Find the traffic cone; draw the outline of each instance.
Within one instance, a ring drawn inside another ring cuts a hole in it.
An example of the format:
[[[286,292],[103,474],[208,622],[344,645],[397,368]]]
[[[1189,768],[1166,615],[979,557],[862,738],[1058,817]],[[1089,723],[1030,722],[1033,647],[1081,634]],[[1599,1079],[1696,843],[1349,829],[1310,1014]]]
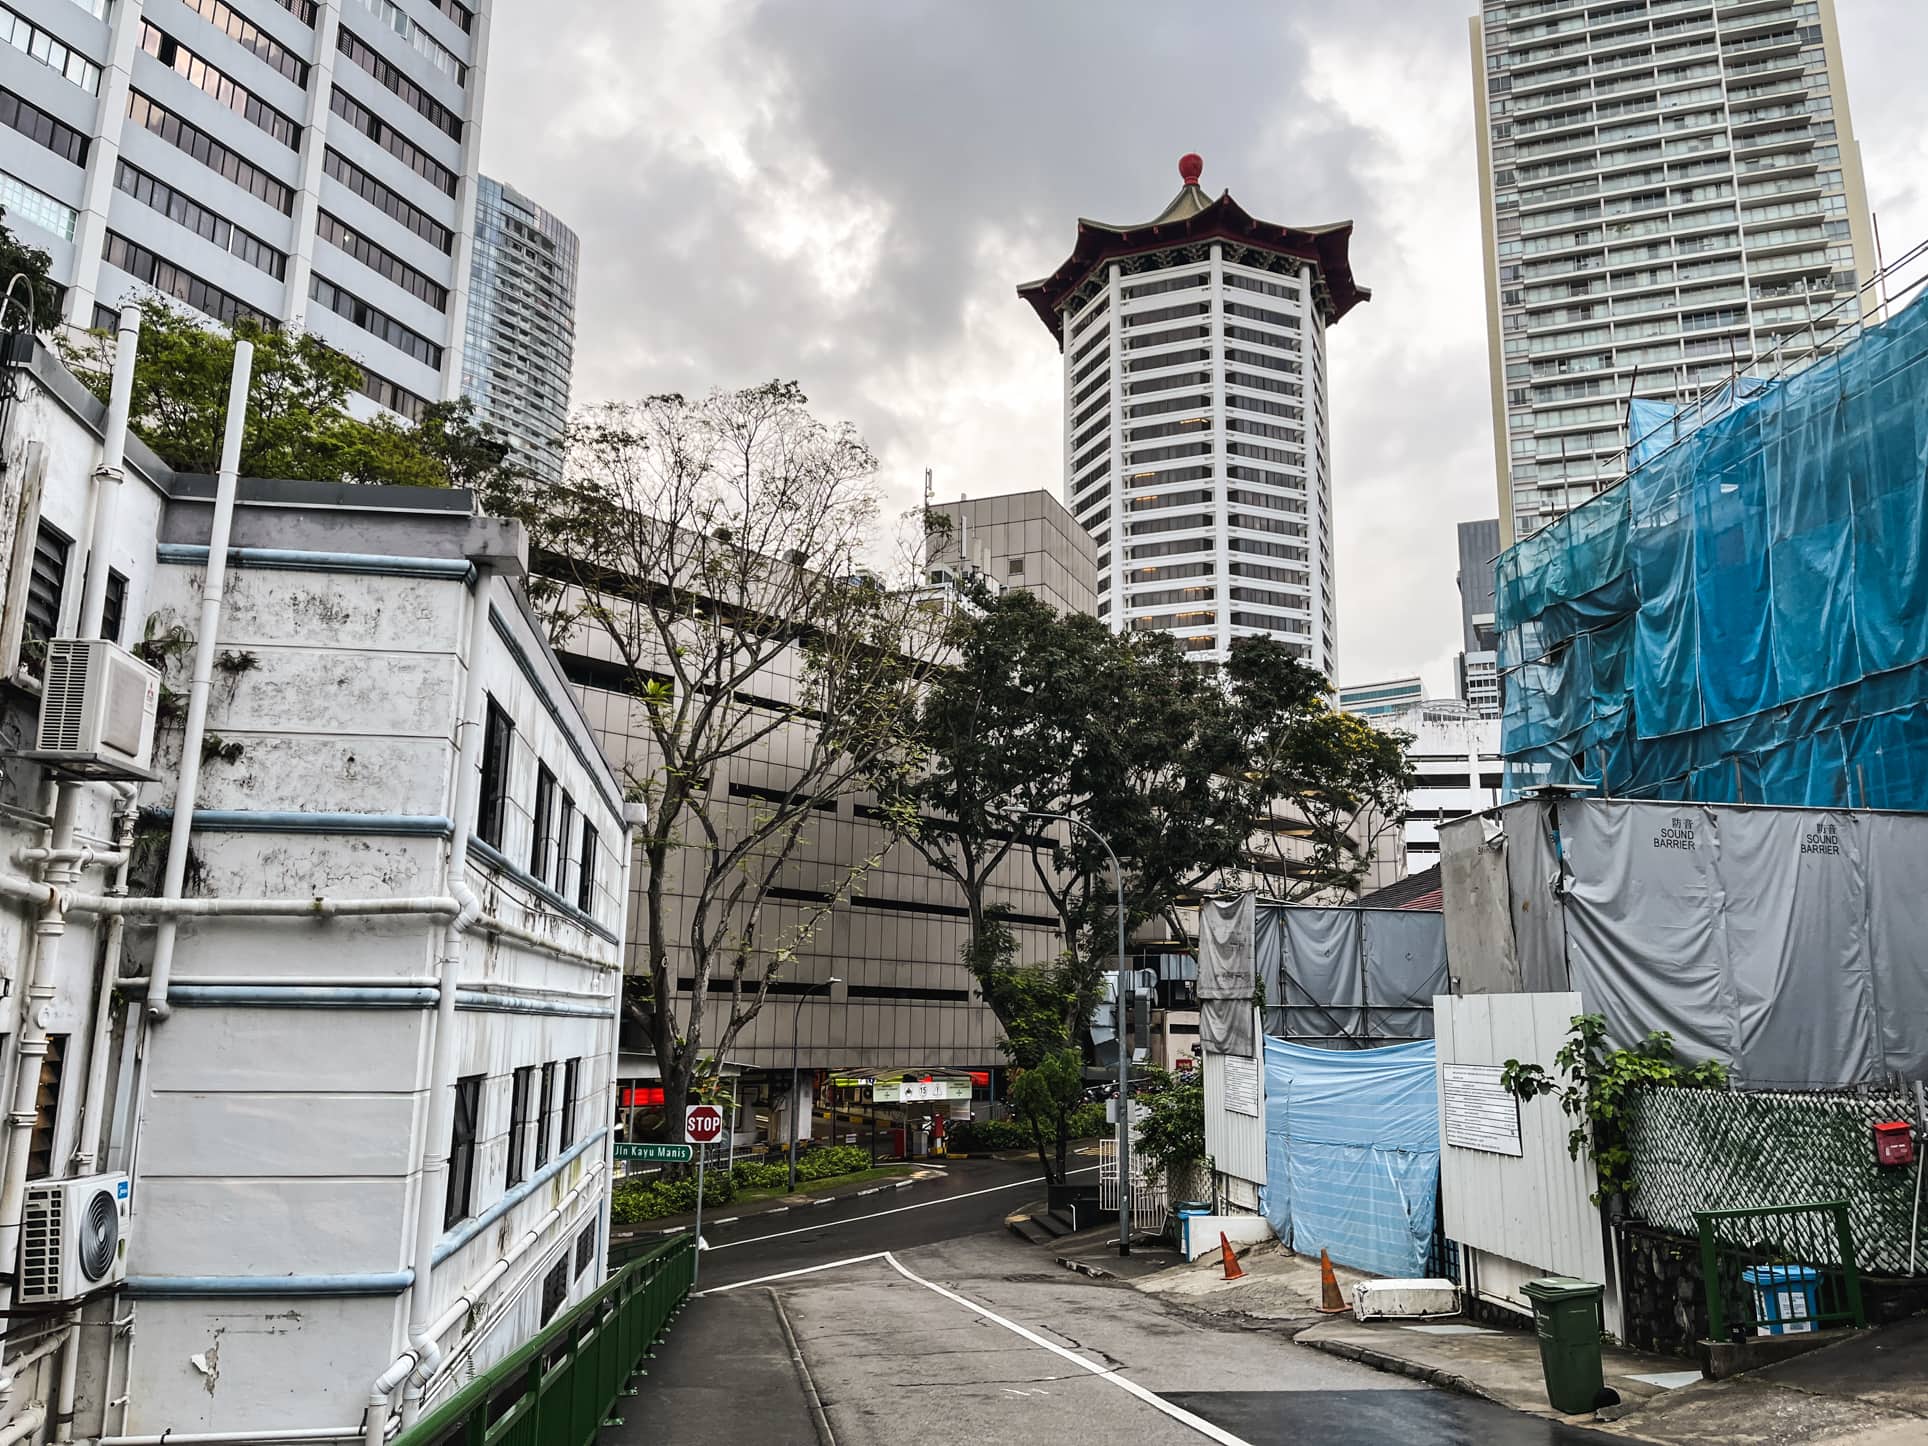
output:
[[[1221,1232],[1221,1241],[1222,1263],[1225,1282],[1242,1278],[1244,1272],[1239,1264],[1225,1232]]]
[[[1322,1248],[1320,1254],[1321,1284],[1321,1298],[1320,1312],[1327,1314],[1343,1313],[1349,1308],[1343,1299],[1328,1252]]]

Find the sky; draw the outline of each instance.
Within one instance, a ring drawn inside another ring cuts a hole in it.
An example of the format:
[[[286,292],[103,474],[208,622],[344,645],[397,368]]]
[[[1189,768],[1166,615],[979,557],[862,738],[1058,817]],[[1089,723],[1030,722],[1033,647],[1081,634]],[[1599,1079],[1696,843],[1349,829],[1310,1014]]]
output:
[[[1250,214],[1294,225],[1352,219],[1354,275],[1374,292],[1329,337],[1340,684],[1421,672],[1433,694],[1450,694],[1459,634],[1455,523],[1496,514],[1466,0],[532,0],[497,0],[485,94],[482,167],[558,215],[581,237],[575,404],[797,379],[821,416],[854,421],[877,452],[888,507],[914,507],[930,467],[938,500],[1035,488],[1061,493],[1061,371],[1056,343],[1014,289],[1055,269],[1072,248],[1078,216],[1129,223],[1154,216],[1178,189],[1177,157],[1200,152],[1209,193],[1229,189]],[[1838,0],[1850,103],[1888,256],[1928,238],[1928,89],[1919,82],[1928,24],[1924,0]]]

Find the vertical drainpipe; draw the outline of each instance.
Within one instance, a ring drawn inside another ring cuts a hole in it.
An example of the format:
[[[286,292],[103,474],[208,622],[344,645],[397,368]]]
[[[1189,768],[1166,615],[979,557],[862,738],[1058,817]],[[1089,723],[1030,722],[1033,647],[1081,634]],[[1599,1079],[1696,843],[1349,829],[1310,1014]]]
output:
[[[618,952],[618,963],[613,984],[613,1009],[611,1021],[609,1100],[605,1119],[614,1121],[619,1095],[618,1070],[621,1049],[622,1007],[630,933],[628,923],[630,904],[629,881],[634,867],[636,831],[648,823],[647,805],[639,800],[624,803],[623,861],[619,897],[623,920],[620,934],[624,941]],[[605,1165],[605,1186],[599,1214],[599,1240],[606,1270],[610,1241],[611,1215],[615,1177],[613,1151],[614,1133],[611,1129]],[[733,1134],[735,1116],[733,1111],[731,1128]]]
[[[445,1105],[454,1078],[455,1009],[463,935],[480,909],[466,882],[468,851],[479,795],[484,680],[481,659],[488,632],[494,571],[489,563],[478,561],[464,660],[467,672],[460,718],[451,834],[445,891],[463,907],[446,925],[438,967],[438,998],[434,1020],[425,1144],[416,1214],[407,1342],[417,1361],[408,1378],[401,1411],[404,1429],[419,1415],[426,1382],[440,1363],[441,1349],[431,1337],[433,1252],[440,1235],[452,1139],[453,1114]]]
[[[102,439],[102,460],[95,473],[92,528],[86,557],[84,594],[77,635],[86,639],[100,636],[108,583],[108,548],[113,535],[124,476],[124,457],[135,362],[142,314],[137,306],[127,305],[120,312],[112,383]]]
[[[176,793],[161,897],[172,900],[182,897],[208,707],[224,594],[228,546],[238,481],[239,460],[245,424],[253,347],[246,341],[237,341],[226,416],[226,430],[218,478]],[[177,919],[164,917],[157,927],[146,1009],[150,1021],[163,1022],[171,1015],[168,993],[177,932]]]

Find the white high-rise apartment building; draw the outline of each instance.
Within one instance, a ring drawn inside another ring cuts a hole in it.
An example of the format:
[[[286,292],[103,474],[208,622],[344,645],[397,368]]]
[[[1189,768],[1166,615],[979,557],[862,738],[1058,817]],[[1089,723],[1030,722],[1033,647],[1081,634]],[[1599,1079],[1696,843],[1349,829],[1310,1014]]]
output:
[[[243,316],[304,327],[365,366],[367,396],[402,414],[459,391],[490,0],[0,0],[0,167],[0,205],[21,240],[50,252],[67,322],[96,325],[125,298],[152,289],[223,322]]]
[[[1256,220],[1225,193],[1213,200],[1199,187],[1200,158],[1180,160],[1181,190],[1157,218],[1132,226],[1080,220],[1074,251],[1051,276],[1018,288],[1060,343],[1064,358],[1065,503],[1097,544],[1098,611],[1116,628],[1169,631],[1200,660],[1221,660],[1239,635],[1275,635],[1328,676],[1337,664],[1325,332],[1370,293],[1354,282],[1348,258],[1351,222],[1304,228]]]
[[[1511,545],[1624,475],[1629,395],[1687,403],[1738,375],[1774,375],[1843,341],[1861,315],[1858,289],[1876,273],[1872,225],[1847,100],[1832,0],[1488,0],[1471,22],[1502,544]]]

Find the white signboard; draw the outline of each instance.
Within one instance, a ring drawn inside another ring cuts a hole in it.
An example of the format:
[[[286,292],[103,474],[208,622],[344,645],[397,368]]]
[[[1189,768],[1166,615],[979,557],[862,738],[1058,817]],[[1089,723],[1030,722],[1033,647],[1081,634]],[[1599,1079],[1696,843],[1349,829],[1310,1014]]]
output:
[[[879,1103],[899,1102],[903,1103],[957,1100],[969,1100],[973,1092],[970,1079],[939,1079],[930,1081],[876,1082],[873,1091],[873,1101]]]
[[[1501,1066],[1441,1065],[1444,1135],[1448,1145],[1517,1157],[1523,1157],[1518,1098],[1501,1084]]]
[[[1227,1111],[1255,1117],[1259,1114],[1258,1063],[1256,1057],[1223,1056],[1224,1072],[1224,1100]]]

